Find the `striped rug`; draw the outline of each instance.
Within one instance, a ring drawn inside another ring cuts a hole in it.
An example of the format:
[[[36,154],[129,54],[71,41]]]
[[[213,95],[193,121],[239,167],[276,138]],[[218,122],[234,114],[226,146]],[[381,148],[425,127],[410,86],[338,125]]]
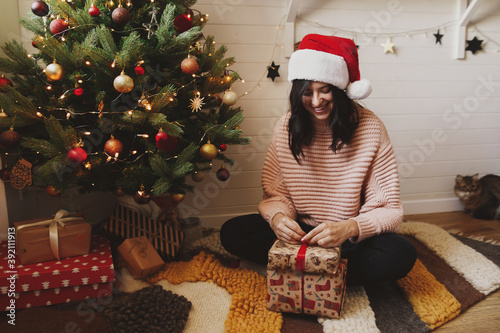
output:
[[[220,318],[221,313],[228,313],[223,326],[207,324],[206,320],[197,320],[195,311],[190,314],[186,332],[195,332],[200,329],[205,332],[272,332],[295,333],[338,332],[414,332],[418,333],[429,332],[453,319],[500,287],[500,246],[453,235],[434,225],[418,222],[405,222],[399,232],[411,240],[416,246],[418,253],[418,261],[408,276],[394,283],[372,287],[349,287],[341,319],[328,319],[270,312],[265,308],[266,294],[266,284],[265,277],[251,270],[238,268],[229,268],[216,258],[225,257],[216,237],[211,236],[208,251],[216,255],[201,252],[190,261],[167,263],[161,271],[147,279],[149,283],[157,283],[168,289],[175,285],[190,283],[211,283],[214,287],[225,289],[219,305],[225,309],[218,309],[213,300],[198,293],[191,293],[187,298],[194,303],[199,302],[198,311],[210,319],[212,310],[214,318]],[[189,326],[189,320],[200,324]],[[205,307],[204,298],[208,302]]]

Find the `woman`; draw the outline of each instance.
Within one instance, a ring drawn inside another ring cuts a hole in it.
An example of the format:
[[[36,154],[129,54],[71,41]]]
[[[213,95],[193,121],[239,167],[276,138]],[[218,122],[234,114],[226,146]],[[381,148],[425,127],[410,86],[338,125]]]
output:
[[[355,100],[365,98],[372,92],[369,81],[360,78],[356,46],[350,39],[312,34],[305,36],[297,51],[293,53],[289,63],[289,79],[292,83],[290,98],[291,111],[278,122],[264,163],[262,179],[264,198],[259,205],[259,213],[234,218],[226,222],[221,229],[221,242],[229,252],[246,259],[263,264],[267,263],[267,253],[276,238],[295,245],[304,242],[325,247],[341,246],[341,256],[348,259],[347,284],[363,284],[382,281],[393,281],[403,277],[411,270],[416,259],[416,251],[411,242],[396,233],[402,222],[403,213],[399,193],[399,184],[396,162],[390,140],[383,123],[370,111],[359,105]]]

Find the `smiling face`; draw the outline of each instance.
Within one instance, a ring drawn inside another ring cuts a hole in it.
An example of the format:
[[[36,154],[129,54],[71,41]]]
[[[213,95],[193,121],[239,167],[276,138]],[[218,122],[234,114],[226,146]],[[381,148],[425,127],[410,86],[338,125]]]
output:
[[[330,85],[326,83],[313,81],[306,90],[302,96],[302,103],[304,107],[312,116],[314,120],[324,121],[328,121],[331,115],[334,105],[332,89]]]

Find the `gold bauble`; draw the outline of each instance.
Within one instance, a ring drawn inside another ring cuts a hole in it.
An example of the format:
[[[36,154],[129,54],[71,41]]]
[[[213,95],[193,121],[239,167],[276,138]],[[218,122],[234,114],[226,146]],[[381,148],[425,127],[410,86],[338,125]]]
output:
[[[189,57],[187,58],[185,58],[181,63],[181,68],[182,72],[186,73],[191,75],[196,73],[199,69],[199,65],[196,59]]]
[[[173,193],[170,195],[171,201],[175,203],[179,203],[184,200],[185,196],[185,194],[177,193]]]
[[[197,172],[193,173],[191,177],[193,181],[200,182],[204,180],[205,176],[204,172],[200,171],[195,171]]]
[[[238,99],[237,94],[233,91],[230,90],[226,92],[223,97],[223,103],[230,106],[235,105]]]
[[[127,75],[122,71],[122,73],[114,79],[113,85],[116,90],[121,93],[128,93],[133,90],[134,86],[134,83],[132,78]]]
[[[56,81],[61,79],[63,75],[63,70],[62,66],[61,66],[55,62],[54,62],[50,64],[45,68],[45,73],[47,77],[51,80]]]
[[[212,144],[211,144],[209,140],[208,143],[204,144],[200,149],[200,153],[202,157],[208,160],[210,160],[214,159],[217,155],[217,148]]]
[[[60,191],[55,188],[55,187],[51,185],[47,185],[46,189],[46,193],[51,196],[56,197],[60,195],[61,193]]]

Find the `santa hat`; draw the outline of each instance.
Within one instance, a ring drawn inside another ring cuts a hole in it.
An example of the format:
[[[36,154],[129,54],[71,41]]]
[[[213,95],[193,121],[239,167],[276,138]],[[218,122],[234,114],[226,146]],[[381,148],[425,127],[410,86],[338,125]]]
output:
[[[365,99],[371,92],[371,85],[369,81],[365,79],[360,79],[358,56],[356,46],[352,40],[333,36],[327,36],[315,34],[309,34],[304,37],[301,42],[297,51],[292,54],[289,63],[288,80],[301,79],[328,83],[334,86],[346,91],[348,97],[354,100]]]

